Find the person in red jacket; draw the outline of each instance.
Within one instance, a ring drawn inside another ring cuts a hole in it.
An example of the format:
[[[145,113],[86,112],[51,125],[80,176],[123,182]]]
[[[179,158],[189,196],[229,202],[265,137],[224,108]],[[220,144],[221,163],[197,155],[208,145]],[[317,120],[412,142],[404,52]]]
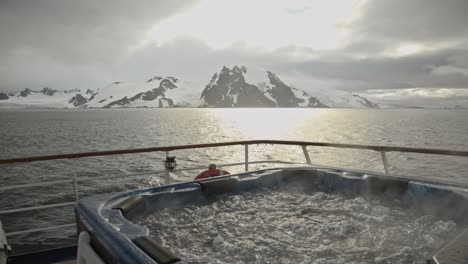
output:
[[[217,169],[217,168],[216,164],[210,164],[208,168],[208,170],[204,171],[198,175],[195,179],[196,180],[198,180],[206,178],[218,176],[222,175],[226,175],[230,174],[230,173],[224,170]]]

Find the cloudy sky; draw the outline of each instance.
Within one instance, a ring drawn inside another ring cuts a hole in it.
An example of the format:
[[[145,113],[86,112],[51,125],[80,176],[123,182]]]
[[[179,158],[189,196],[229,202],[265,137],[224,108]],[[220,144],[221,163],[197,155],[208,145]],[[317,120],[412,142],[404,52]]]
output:
[[[464,0],[283,0],[186,0],[144,0],[140,1],[108,0],[99,1],[91,0],[0,0],[0,92],[16,92],[26,87],[36,89],[46,86],[59,90],[97,88],[114,81],[137,81],[147,79],[153,75],[169,74],[191,81],[205,83],[224,65],[231,66],[236,64],[272,70],[288,82],[307,90],[332,88],[362,93],[380,101],[449,99],[468,100],[468,1]]]

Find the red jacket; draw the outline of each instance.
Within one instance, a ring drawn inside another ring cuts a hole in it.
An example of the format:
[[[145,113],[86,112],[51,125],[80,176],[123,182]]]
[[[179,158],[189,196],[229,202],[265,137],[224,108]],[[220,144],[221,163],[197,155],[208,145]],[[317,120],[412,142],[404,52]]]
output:
[[[212,177],[223,175],[227,175],[230,174],[230,173],[224,170],[214,169],[209,169],[199,174],[195,179],[196,180]]]

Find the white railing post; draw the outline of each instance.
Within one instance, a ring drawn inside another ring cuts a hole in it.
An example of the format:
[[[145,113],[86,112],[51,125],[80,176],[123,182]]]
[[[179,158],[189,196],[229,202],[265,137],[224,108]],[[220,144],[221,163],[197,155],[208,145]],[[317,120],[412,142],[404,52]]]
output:
[[[77,182],[78,177],[77,172],[76,159],[74,159],[72,160],[73,164],[73,169],[74,177],[72,182],[73,186],[74,195],[75,197],[75,201],[78,202],[79,198],[78,181]]]
[[[386,152],[384,151],[379,152],[381,153],[381,156],[382,160],[385,173],[385,174],[389,174],[389,168],[387,159],[386,154]]]
[[[304,155],[305,158],[307,163],[308,164],[310,165],[311,164],[311,160],[308,152],[307,147],[306,145],[303,145],[302,148]]]
[[[165,178],[165,184],[170,184],[171,180],[170,181],[170,176],[169,171],[166,165],[166,161],[165,161],[164,162]],[[169,151],[166,151],[166,159],[167,161],[167,159],[169,156]]]
[[[245,171],[246,173],[249,169],[249,157],[248,144],[246,144],[245,147],[245,163],[244,161],[245,167]]]

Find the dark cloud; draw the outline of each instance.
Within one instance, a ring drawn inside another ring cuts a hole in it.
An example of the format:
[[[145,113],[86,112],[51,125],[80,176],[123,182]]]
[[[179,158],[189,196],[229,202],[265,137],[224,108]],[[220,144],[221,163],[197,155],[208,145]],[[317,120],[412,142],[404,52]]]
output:
[[[107,0],[102,1],[86,0],[75,1],[71,0],[1,0],[0,5],[0,59],[3,63],[0,67],[1,90],[21,89],[17,86],[30,85],[31,82],[24,82],[19,79],[15,80],[11,78],[23,75],[24,79],[31,74],[35,77],[43,76],[35,80],[37,83],[61,84],[65,82],[53,78],[68,78],[67,72],[73,72],[77,75],[89,76],[89,71],[94,70],[98,67],[102,68],[100,74],[105,75],[109,72],[105,67],[110,67],[126,56],[130,48],[142,40],[146,32],[158,22],[174,14],[183,9],[191,7],[196,1],[148,0],[139,1]],[[64,77],[50,71],[59,68],[58,73],[65,73]],[[89,83],[85,77],[83,85]]]
[[[13,52],[19,49],[31,49],[60,62],[74,64],[113,61],[125,54],[130,46],[138,43],[146,32],[159,21],[170,16],[181,9],[191,5],[190,1],[152,0],[138,1],[138,2],[119,0],[115,1],[111,0],[100,1],[88,0],[73,1],[53,0],[39,0],[35,1],[19,0],[1,1],[0,16],[0,30],[2,37],[0,48],[3,52]]]
[[[412,0],[408,1],[400,0],[376,0],[367,2],[361,18],[351,24],[355,37],[360,40],[365,39],[372,41],[402,41],[430,43],[464,40],[468,35],[468,17],[466,14],[468,10],[468,1],[464,0]]]
[[[381,56],[361,58],[355,58],[347,56],[341,56],[340,60],[335,59],[331,60],[327,57],[323,57],[313,60],[309,60],[288,65],[284,70],[288,68],[316,77],[342,81],[344,83],[343,87],[347,87],[350,89],[368,89],[367,86],[373,87],[373,89],[392,88],[427,87],[468,87],[468,76],[457,73],[449,73],[444,75],[434,74],[433,69],[445,65],[451,65],[454,61],[450,58],[468,56],[468,50],[450,49],[421,53],[410,56],[394,57],[385,57]],[[347,81],[355,82],[358,81],[367,84],[362,87],[350,86],[345,85]]]
[[[324,64],[330,70],[326,73],[316,69],[319,65],[304,63],[304,70],[343,80],[362,80],[371,89],[425,87],[445,87],[464,88],[468,87],[468,65],[466,61],[468,54],[468,26],[468,17],[466,13],[468,9],[468,1],[464,0],[414,0],[408,1],[396,0],[379,0],[377,1],[368,1],[363,10],[361,17],[349,25],[351,33],[350,43],[341,51],[353,54],[365,54],[366,58],[358,60],[344,61],[340,64]],[[397,57],[390,57],[383,54],[408,43],[416,43],[426,48],[420,53]],[[354,86],[344,85],[350,89],[361,89]]]

